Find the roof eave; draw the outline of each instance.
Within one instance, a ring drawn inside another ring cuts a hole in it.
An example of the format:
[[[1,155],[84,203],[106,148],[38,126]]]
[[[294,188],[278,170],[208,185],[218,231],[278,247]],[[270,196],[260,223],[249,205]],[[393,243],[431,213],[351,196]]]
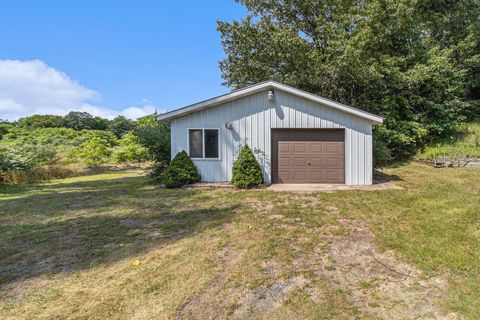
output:
[[[181,117],[193,112],[199,111],[234,100],[238,99],[243,97],[272,87],[270,81],[265,81],[267,82],[260,83],[256,85],[228,93],[224,95],[220,96],[200,102],[181,108],[162,114],[156,116],[158,121],[171,120],[175,118]]]
[[[346,113],[352,114],[370,121],[375,125],[383,123],[384,118],[364,111],[362,110],[345,105],[286,85],[272,81],[268,81],[249,87],[245,88],[217,97],[197,103],[156,116],[158,121],[168,121],[188,114],[194,112],[206,109],[227,102],[267,89],[278,89],[306,99],[311,100]]]

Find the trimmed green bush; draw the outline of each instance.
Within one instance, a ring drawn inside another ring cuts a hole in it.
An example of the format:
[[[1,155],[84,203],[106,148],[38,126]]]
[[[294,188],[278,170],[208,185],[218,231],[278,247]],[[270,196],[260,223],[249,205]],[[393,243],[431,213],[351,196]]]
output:
[[[167,188],[177,188],[182,186],[188,184],[194,183],[200,181],[201,177],[191,159],[185,151],[181,151],[176,155],[167,168],[163,176],[163,181]]]
[[[247,144],[241,147],[240,153],[238,158],[233,165],[232,180],[232,184],[237,187],[245,189],[255,187],[263,184],[264,180],[261,168],[253,153]]]

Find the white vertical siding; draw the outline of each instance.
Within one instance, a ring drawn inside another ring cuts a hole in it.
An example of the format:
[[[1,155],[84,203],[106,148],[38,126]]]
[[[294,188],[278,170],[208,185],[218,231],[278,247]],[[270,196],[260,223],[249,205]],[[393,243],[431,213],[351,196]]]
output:
[[[276,89],[274,101],[268,101],[266,92],[261,92],[205,110],[195,112],[172,120],[171,125],[172,158],[177,153],[183,150],[188,150],[188,128],[219,128],[220,148],[219,152],[220,160],[193,160],[202,176],[202,181],[231,181],[232,165],[238,153],[239,146],[246,143],[252,148],[264,172],[266,182],[270,182],[271,176],[271,128],[345,128],[345,163],[346,185],[367,185],[372,183],[372,124],[367,120],[322,105]],[[225,128],[227,122],[232,123],[233,127],[232,131]]]

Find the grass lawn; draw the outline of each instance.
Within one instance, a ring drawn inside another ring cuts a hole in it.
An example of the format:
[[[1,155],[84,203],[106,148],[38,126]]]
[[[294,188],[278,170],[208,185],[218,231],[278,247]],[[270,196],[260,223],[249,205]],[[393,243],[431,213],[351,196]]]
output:
[[[238,191],[230,190],[166,190],[146,183],[141,171],[110,172],[55,181],[41,185],[0,189],[0,319],[114,319],[229,318],[296,319],[353,318],[437,318],[443,316],[475,319],[480,317],[480,171],[465,169],[435,169],[419,164],[406,164],[383,171],[404,190],[358,191],[301,194],[272,192],[263,190]],[[138,258],[140,266],[131,265]]]

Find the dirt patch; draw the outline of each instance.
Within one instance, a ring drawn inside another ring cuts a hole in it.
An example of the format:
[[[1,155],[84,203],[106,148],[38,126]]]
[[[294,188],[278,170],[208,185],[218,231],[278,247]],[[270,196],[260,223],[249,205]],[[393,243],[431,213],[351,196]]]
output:
[[[268,218],[274,220],[279,220],[284,218],[284,216],[279,214],[271,214],[273,215],[269,215]]]
[[[255,318],[264,315],[281,307],[294,291],[299,289],[308,292],[312,301],[321,303],[325,293],[315,287],[315,282],[325,280],[336,288],[348,293],[350,303],[363,314],[374,318],[387,319],[408,319],[412,318],[431,319],[456,319],[461,317],[453,313],[445,315],[436,303],[447,293],[447,279],[443,277],[429,278],[418,269],[402,260],[391,251],[381,252],[374,244],[374,235],[362,220],[344,218],[336,207],[328,207],[327,212],[336,223],[326,223],[320,227],[308,228],[306,232],[318,235],[318,244],[312,250],[306,251],[302,244],[312,240],[307,236],[292,238],[290,242],[291,251],[298,254],[292,263],[280,263],[274,260],[263,262],[261,266],[267,279],[264,283],[252,288],[246,287],[230,287],[226,271],[238,255],[231,247],[225,247],[218,255],[227,258],[218,260],[224,271],[219,274],[204,291],[190,299],[182,308],[178,315],[182,318],[221,318],[228,314],[233,319]],[[249,199],[247,203],[258,208],[266,208],[268,218],[276,228],[295,230],[302,218],[288,218],[275,212],[272,204],[267,205],[259,203],[254,199]],[[313,209],[320,204],[320,200],[313,196],[302,197],[297,194],[289,200],[305,202],[300,207],[309,207]]]
[[[250,319],[269,312],[281,306],[289,296],[295,289],[303,288],[311,282],[302,276],[295,277],[283,280],[278,280],[270,286],[262,286],[258,287],[254,290],[249,291],[238,300],[238,306],[233,313],[232,318],[237,319]]]
[[[252,198],[248,196],[245,200],[244,204],[250,205],[249,206],[253,209],[257,210],[260,212],[268,214],[272,213],[272,212],[274,208],[275,207],[273,203],[259,200],[259,199]]]
[[[191,296],[177,311],[176,318],[187,319],[212,319],[221,318],[227,313],[228,305],[227,301],[225,301],[224,296],[220,293],[228,281],[229,273],[229,268],[240,260],[243,254],[244,253],[237,251],[234,247],[226,246],[216,253],[214,263],[219,271],[213,279],[208,284],[205,289]]]
[[[300,259],[294,263],[294,270],[310,270],[318,268],[314,273],[319,277],[331,280],[340,288],[351,292],[353,304],[366,314],[383,319],[409,319],[413,318],[432,319],[455,319],[459,318],[455,313],[445,315],[437,305],[437,301],[445,295],[447,288],[447,280],[441,277],[431,278],[426,277],[420,270],[402,261],[392,251],[380,252],[373,243],[374,236],[362,221],[345,218],[341,216],[336,208],[332,207],[328,210],[347,231],[342,233],[331,231],[339,226],[327,225],[317,229],[323,241],[329,244],[329,249],[322,247],[317,247],[309,257]],[[316,297],[313,292],[312,297]]]

